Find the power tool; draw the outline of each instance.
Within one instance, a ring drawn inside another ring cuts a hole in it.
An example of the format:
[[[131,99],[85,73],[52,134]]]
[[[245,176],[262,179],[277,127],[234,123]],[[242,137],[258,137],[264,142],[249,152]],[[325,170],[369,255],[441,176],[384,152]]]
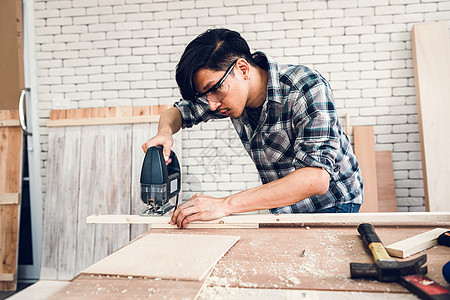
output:
[[[147,205],[147,209],[139,215],[144,216],[163,215],[173,208],[176,209],[178,205],[179,193],[181,189],[181,175],[179,162],[175,153],[172,150],[170,156],[171,160],[170,164],[166,165],[162,146],[154,146],[149,148],[148,148],[143,161],[140,180],[141,186],[141,200]],[[176,200],[172,201],[175,196]]]

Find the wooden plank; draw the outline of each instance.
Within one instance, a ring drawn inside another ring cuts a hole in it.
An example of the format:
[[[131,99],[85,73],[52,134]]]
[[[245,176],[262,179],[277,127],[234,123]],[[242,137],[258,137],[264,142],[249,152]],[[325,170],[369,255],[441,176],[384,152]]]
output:
[[[155,234],[148,234],[121,249],[86,269],[81,273],[88,274],[119,275],[126,276],[140,276],[152,278],[201,281],[208,272],[233,245],[239,240],[239,236],[197,235]],[[122,263],[127,260],[126,264]]]
[[[374,138],[374,131],[372,126],[353,126],[354,134],[354,150],[359,162],[364,184],[363,188],[364,196],[363,204],[361,205],[360,212],[377,212],[378,210],[377,176],[376,169],[375,147]]]
[[[378,212],[398,212],[397,201],[395,187],[395,180],[393,170],[392,155],[391,151],[375,151],[376,159],[377,186],[378,202]]]
[[[0,193],[0,205],[9,204],[19,204],[20,198],[20,193]]]
[[[78,187],[81,156],[80,150],[81,134],[81,128],[73,127],[65,129],[65,136],[63,149],[54,149],[54,151],[62,151],[64,154],[61,161],[59,161],[59,167],[56,174],[47,174],[47,186],[54,184],[59,184],[58,196],[56,207],[54,208],[55,218],[59,226],[52,234],[56,235],[58,239],[57,252],[53,254],[57,257],[58,280],[68,280],[74,277],[73,271],[76,265],[76,254],[74,250],[77,246],[77,240],[74,238],[77,234],[77,218],[79,191]]]
[[[437,245],[437,238],[443,233],[450,230],[450,229],[436,228],[435,229],[422,233],[389,245],[385,247],[389,254],[396,257],[405,258],[432,247]]]
[[[47,176],[46,193],[43,205],[43,232],[41,266],[41,270],[40,279],[45,280],[56,280],[58,272],[57,261],[58,261],[57,252],[59,240],[57,235],[62,225],[62,216],[57,214],[57,206],[63,206],[60,200],[66,198],[61,194],[59,182],[60,178],[56,175],[62,171],[61,163],[64,159],[64,152],[65,128],[61,127],[49,130],[48,139],[48,144],[49,150],[47,156]]]
[[[256,214],[234,215],[222,218],[217,220],[204,222],[193,222],[189,224],[189,228],[206,228],[208,224],[211,228],[219,228],[220,226],[258,224],[261,226],[280,225],[285,224],[292,225],[296,224],[301,226],[312,225],[341,226],[358,225],[364,222],[368,222],[375,225],[396,226],[409,226],[414,225],[419,226],[445,226],[450,225],[450,213],[403,212],[398,212],[396,213],[362,213],[354,214],[350,213],[330,214],[283,214],[279,215],[271,214]],[[167,226],[170,220],[170,216],[148,216],[142,217],[138,215],[91,215],[85,220],[88,223],[132,224],[146,224]]]
[[[421,140],[422,163],[426,211],[450,211],[450,201],[448,201],[448,184],[450,176],[450,161],[448,157],[450,125],[447,120],[450,109],[450,103],[449,99],[450,91],[450,46],[447,20],[443,22],[423,23],[414,25],[411,33],[416,93],[418,112],[419,129]]]
[[[125,124],[144,123],[155,122],[159,122],[159,116],[129,116],[131,117],[99,118],[80,118],[57,120],[51,120],[47,121],[46,126],[49,127],[60,127],[77,126],[100,125]]]
[[[84,159],[80,160],[79,198],[77,230],[76,265],[72,275],[78,274],[82,270],[95,262],[93,254],[95,250],[95,227],[79,221],[84,219],[89,212],[94,210],[96,203],[104,200],[102,192],[100,188],[104,179],[103,164],[106,159],[104,157],[104,147],[102,133],[102,129],[98,126],[82,127],[82,132],[81,155]]]

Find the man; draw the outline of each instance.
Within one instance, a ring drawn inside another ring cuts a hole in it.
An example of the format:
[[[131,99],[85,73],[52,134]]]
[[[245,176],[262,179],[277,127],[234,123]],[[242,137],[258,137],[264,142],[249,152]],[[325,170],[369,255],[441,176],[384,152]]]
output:
[[[180,205],[172,215],[171,222],[184,229],[190,222],[200,220],[213,220],[235,213],[267,209],[274,213],[333,212],[358,212],[363,199],[362,179],[358,163],[347,137],[340,126],[333,102],[333,96],[328,82],[317,72],[302,66],[280,66],[268,55],[262,52],[251,54],[248,44],[237,32],[225,29],[211,29],[200,35],[187,46],[176,68],[176,79],[183,99],[161,115],[157,135],[143,145],[144,152],[151,146],[162,145],[167,159],[173,144],[172,135],[181,129],[214,119],[230,117],[233,124],[246,150],[256,165],[263,185],[222,198],[216,198],[196,193],[192,198]]]

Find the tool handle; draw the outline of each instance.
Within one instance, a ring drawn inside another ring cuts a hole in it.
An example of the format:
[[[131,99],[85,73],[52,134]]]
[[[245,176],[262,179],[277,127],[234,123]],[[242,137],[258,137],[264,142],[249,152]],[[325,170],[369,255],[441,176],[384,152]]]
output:
[[[372,224],[366,223],[361,223],[357,229],[361,236],[366,247],[371,250],[372,254],[376,260],[392,260],[392,259],[387,252],[382,243],[380,238],[376,233],[374,228]]]
[[[370,244],[375,242],[380,243],[381,243],[381,239],[379,237],[376,233],[374,228],[372,224],[367,223],[363,223],[359,225],[357,229],[359,233],[362,237],[364,243],[367,248]]]

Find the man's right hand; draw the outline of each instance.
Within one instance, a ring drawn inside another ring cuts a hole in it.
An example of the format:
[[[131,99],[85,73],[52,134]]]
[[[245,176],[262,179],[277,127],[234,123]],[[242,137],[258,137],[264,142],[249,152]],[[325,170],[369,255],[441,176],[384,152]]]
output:
[[[166,165],[170,164],[171,160],[170,158],[171,150],[172,147],[174,142],[172,135],[168,134],[159,134],[159,133],[142,145],[142,147],[144,153],[146,153],[148,148],[159,145],[163,146],[163,154],[165,159]]]

